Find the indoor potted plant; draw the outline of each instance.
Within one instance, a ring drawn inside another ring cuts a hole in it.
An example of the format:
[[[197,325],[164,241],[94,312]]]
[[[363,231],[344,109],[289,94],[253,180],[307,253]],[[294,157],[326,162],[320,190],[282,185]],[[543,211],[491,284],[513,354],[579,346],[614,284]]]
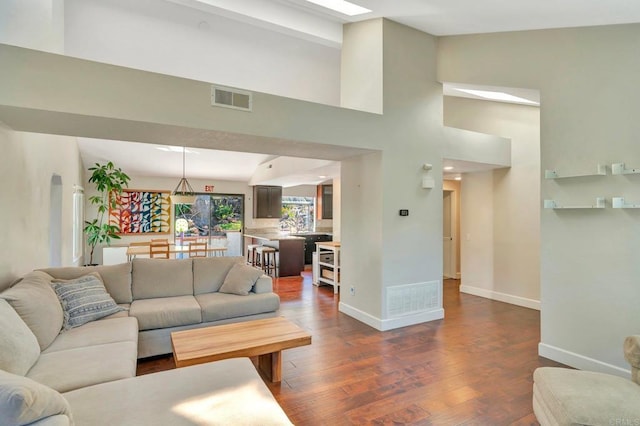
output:
[[[104,164],[97,163],[88,169],[92,173],[89,179],[89,183],[94,183],[98,194],[94,195],[89,198],[90,203],[97,206],[97,217],[90,221],[85,221],[84,231],[87,236],[87,243],[91,247],[89,265],[93,264],[93,257],[95,246],[100,243],[105,243],[109,245],[112,239],[121,239],[118,234],[120,231],[119,226],[110,224],[107,216],[106,222],[104,216],[109,214],[109,208],[116,208],[116,198],[114,195],[122,193],[124,188],[127,187],[130,177],[119,168],[116,168],[112,162]]]

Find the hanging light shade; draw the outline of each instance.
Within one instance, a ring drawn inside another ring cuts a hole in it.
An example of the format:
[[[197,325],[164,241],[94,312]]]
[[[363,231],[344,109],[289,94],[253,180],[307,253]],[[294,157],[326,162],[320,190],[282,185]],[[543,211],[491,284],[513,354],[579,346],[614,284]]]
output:
[[[174,190],[171,195],[171,200],[173,204],[191,204],[195,203],[196,195],[193,189],[189,183],[185,176],[185,158],[186,150],[183,145],[183,172],[182,177],[178,184]]]

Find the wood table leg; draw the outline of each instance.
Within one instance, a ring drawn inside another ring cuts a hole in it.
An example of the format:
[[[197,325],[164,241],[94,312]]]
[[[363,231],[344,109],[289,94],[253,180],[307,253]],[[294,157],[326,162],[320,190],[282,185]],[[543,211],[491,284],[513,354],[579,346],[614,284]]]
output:
[[[281,381],[282,365],[281,351],[277,351],[272,353],[261,355],[258,358],[258,366],[260,370],[264,373],[268,380],[272,382],[276,383]]]

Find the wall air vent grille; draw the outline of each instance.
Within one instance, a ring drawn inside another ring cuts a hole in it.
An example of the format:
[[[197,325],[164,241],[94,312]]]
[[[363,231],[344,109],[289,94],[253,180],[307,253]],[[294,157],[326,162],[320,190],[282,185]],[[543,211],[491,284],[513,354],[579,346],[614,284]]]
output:
[[[440,281],[431,281],[427,282],[388,287],[387,290],[387,313],[389,317],[398,317],[432,310],[440,307],[439,298]]]
[[[211,102],[213,106],[217,106],[247,111],[252,111],[252,94],[251,92],[220,86],[212,86],[211,91]]]

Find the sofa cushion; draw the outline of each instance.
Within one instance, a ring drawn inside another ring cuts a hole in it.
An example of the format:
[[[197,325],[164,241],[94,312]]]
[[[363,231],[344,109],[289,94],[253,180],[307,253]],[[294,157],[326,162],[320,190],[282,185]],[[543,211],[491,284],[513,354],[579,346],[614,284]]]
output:
[[[134,317],[138,320],[139,330],[145,330],[170,327],[193,324],[202,322],[202,318],[200,306],[193,296],[180,296],[176,297],[169,297],[150,299],[134,300],[129,311],[130,316]]]
[[[169,425],[173,426],[216,425],[291,425],[290,421],[265,384],[248,358],[237,358],[165,371],[78,390],[65,394],[78,425]]]
[[[63,415],[67,418],[71,416],[68,402],[59,392],[25,377],[13,374],[0,370],[0,425],[25,425],[42,420],[50,416]]]
[[[256,282],[252,290],[251,291],[258,294],[265,293],[273,293],[273,282],[271,277],[267,275],[262,275]]]
[[[536,415],[548,420],[548,424],[571,425],[605,425],[612,424],[612,419],[640,419],[640,386],[631,381],[621,377],[600,373],[552,367],[541,367],[534,371],[534,411]]]
[[[27,377],[61,392],[65,392],[80,388],[135,376],[137,363],[137,343],[128,341],[118,342],[50,352],[41,354],[40,358],[27,374]]]
[[[193,282],[192,263],[191,259],[179,260],[172,259],[168,260],[162,259],[145,259],[135,258],[132,263],[132,289],[134,300],[167,297],[193,295]]]
[[[25,275],[22,280],[4,292],[0,296],[8,301],[35,335],[42,351],[49,346],[59,333],[62,328],[63,320],[63,312],[59,300],[50,284],[51,276],[43,272],[35,271]]]
[[[279,299],[278,295],[274,293],[258,294],[251,294],[248,296],[240,296],[232,294],[218,293],[211,293],[194,296],[202,309],[202,316],[203,322],[215,321],[269,312],[277,311],[279,307]]]
[[[126,317],[122,318],[116,318],[91,322],[79,327],[72,329],[60,334],[56,340],[46,349],[42,353],[47,353],[91,346],[120,342],[132,342],[137,343],[138,339],[138,323],[136,319],[132,317]]]
[[[208,258],[193,258],[193,275],[194,293],[195,295],[215,292],[219,291],[226,276],[233,266],[238,263],[244,263],[244,257],[212,257]]]
[[[227,293],[246,296],[252,288],[256,282],[263,274],[262,270],[243,264],[236,264],[232,266],[219,290],[222,293]]]
[[[40,355],[40,348],[37,339],[33,333],[16,312],[9,304],[6,300],[0,299],[0,369],[14,374],[25,375],[37,360]]]
[[[98,319],[108,316],[121,311],[124,309],[116,304],[112,297],[108,294],[103,284],[99,274],[95,272],[72,280],[52,280],[51,284],[59,299],[63,309],[64,318],[63,329],[68,330]]]
[[[97,272],[101,278],[107,291],[118,304],[131,303],[133,299],[131,287],[131,263],[127,263],[112,265],[104,265],[85,267],[60,267],[43,269],[41,270],[56,279],[68,280],[78,278],[89,273]]]
[[[124,318],[129,317],[129,314],[130,304],[119,304],[117,305],[124,309],[120,311],[105,317],[99,319],[102,320],[100,321],[116,318]]]

